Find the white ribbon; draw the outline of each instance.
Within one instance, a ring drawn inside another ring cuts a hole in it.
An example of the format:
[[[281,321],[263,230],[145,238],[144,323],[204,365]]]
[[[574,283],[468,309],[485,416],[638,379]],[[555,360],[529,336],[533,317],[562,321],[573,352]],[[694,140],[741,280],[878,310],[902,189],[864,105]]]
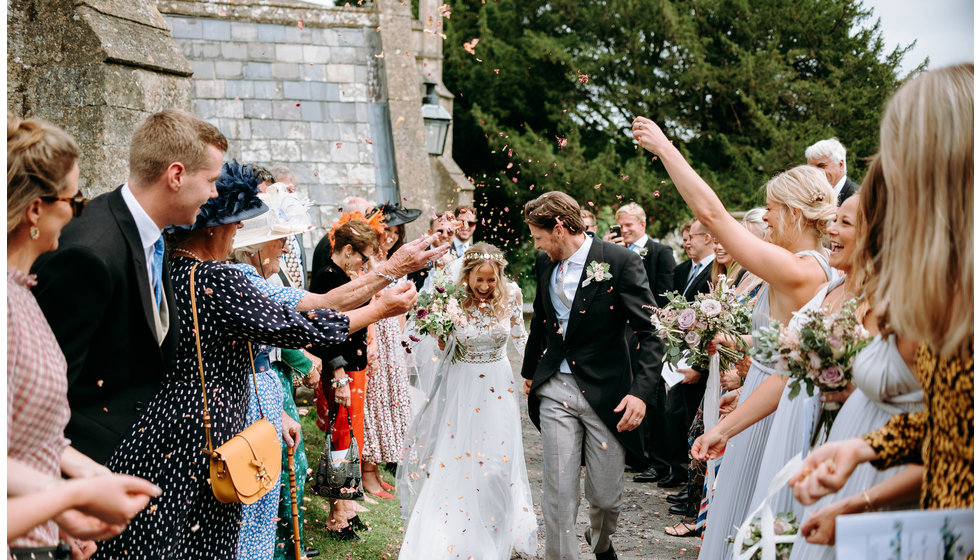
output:
[[[716,352],[710,356],[708,376],[704,396],[702,411],[705,434],[719,423],[720,391],[720,355]],[[706,472],[705,476],[706,488],[710,497],[715,485],[715,465],[717,460],[710,459],[706,461]]]
[[[798,454],[783,466],[768,485],[767,495],[756,509],[749,513],[742,525],[738,528],[734,542],[735,560],[750,560],[758,550],[762,550],[762,560],[776,560],[776,544],[792,543],[797,535],[791,534],[775,535],[774,528],[775,516],[769,504],[770,499],[778,492],[786,487],[790,478],[799,470],[803,461],[802,456]],[[752,520],[758,515],[760,519],[761,540],[743,552],[741,546],[750,533]]]

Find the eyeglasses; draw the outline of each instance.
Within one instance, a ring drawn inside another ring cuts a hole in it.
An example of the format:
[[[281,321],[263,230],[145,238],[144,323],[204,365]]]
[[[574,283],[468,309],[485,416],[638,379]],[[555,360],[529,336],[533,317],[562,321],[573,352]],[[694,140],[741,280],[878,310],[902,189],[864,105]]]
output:
[[[476,221],[472,221],[462,220],[462,223],[467,226],[465,227],[471,228],[476,226],[478,222]]]
[[[367,264],[370,260],[370,258],[360,251],[356,251],[362,258],[362,264]]]
[[[69,203],[72,209],[74,217],[79,217],[82,213],[88,201],[80,192],[73,197],[41,196],[40,200],[53,203],[53,202],[64,201]]]

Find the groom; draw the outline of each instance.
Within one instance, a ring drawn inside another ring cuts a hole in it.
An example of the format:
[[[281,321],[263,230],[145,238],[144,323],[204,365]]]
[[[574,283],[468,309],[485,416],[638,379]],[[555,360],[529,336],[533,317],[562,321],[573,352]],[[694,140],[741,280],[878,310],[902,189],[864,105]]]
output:
[[[651,309],[656,306],[640,257],[626,248],[585,235],[579,204],[564,192],[548,192],[526,204],[524,214],[539,253],[535,262],[538,282],[530,333],[522,369],[530,418],[542,433],[544,457],[543,507],[547,560],[578,559],[580,547],[574,529],[579,501],[579,468],[585,465],[585,495],[590,504],[590,528],[584,536],[599,560],[617,559],[610,537],[615,531],[622,502],[624,462],[640,468],[644,455],[640,434],[634,430],[640,425],[656,383],[661,383],[662,345],[650,322]],[[631,372],[630,351],[623,335],[627,321],[639,340],[637,371]]]

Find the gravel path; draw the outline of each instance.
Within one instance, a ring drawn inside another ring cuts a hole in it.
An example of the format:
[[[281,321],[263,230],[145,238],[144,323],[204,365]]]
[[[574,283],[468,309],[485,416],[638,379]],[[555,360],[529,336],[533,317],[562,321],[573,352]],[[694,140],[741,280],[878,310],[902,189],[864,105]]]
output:
[[[666,560],[671,559],[693,559],[697,557],[700,539],[671,537],[664,533],[664,527],[678,522],[680,518],[667,512],[670,505],[665,499],[668,494],[677,491],[660,489],[656,484],[642,484],[632,482],[633,473],[625,473],[623,507],[617,531],[613,538],[613,542],[620,559]],[[526,416],[526,400],[522,401],[522,423],[526,463],[539,526],[539,537],[538,557],[543,559],[544,551],[543,521],[540,504],[542,477],[542,442],[539,432]],[[575,531],[578,536],[583,535],[587,527],[587,504],[582,495]],[[594,557],[581,537],[580,559],[587,560]],[[519,375],[520,361],[512,361],[518,382],[523,383]],[[528,558],[518,554],[515,558]]]

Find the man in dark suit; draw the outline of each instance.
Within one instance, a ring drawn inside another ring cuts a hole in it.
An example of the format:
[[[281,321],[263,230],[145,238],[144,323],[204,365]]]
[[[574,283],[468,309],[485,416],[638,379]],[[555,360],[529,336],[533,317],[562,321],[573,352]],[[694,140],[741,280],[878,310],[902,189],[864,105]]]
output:
[[[603,239],[626,247],[639,255],[643,261],[651,289],[658,307],[665,305],[668,301],[664,293],[673,290],[675,262],[672,251],[669,247],[653,240],[646,233],[647,218],[642,207],[635,203],[629,203],[620,207],[616,212],[615,217],[617,225],[621,227],[621,236],[618,237],[611,233],[606,235]]]
[[[656,383],[660,383],[663,347],[650,322],[648,307],[655,304],[640,257],[627,249],[586,235],[579,205],[565,193],[548,192],[525,205],[525,217],[539,252],[536,262],[537,289],[531,326],[522,369],[530,419],[541,430],[544,449],[543,510],[546,536],[545,559],[578,558],[579,544],[574,529],[579,497],[579,469],[584,457],[586,498],[590,504],[590,527],[584,536],[599,560],[617,559],[610,535],[615,531],[622,499],[624,463],[640,465],[644,456],[642,440],[636,430],[642,420]],[[637,334],[638,369],[631,372],[630,353],[623,334],[628,324]]]
[[[846,149],[835,137],[817,142],[806,149],[805,155],[808,165],[816,167],[824,172],[837,197],[837,206],[842,205],[844,201],[851,196],[859,189],[859,185],[847,177]]]
[[[660,451],[669,463],[671,475],[658,481],[658,487],[669,488],[680,486],[688,480],[689,458],[687,440],[688,431],[704,393],[707,377],[694,369],[683,370],[686,378],[667,391],[664,429],[659,434]],[[692,258],[677,266],[674,277],[674,289],[689,301],[693,301],[698,293],[708,293],[714,256],[712,237],[696,219],[684,225],[688,230],[685,240],[685,251]]]
[[[215,187],[228,141],[217,128],[184,111],[168,110],[149,116],[134,132],[129,155],[130,175],[126,184],[91,201],[81,217],[71,221],[62,232],[58,250],[40,257],[32,270],[39,277],[34,292],[67,359],[71,417],[65,433],[76,449],[103,464],[140,415],[142,409],[158,390],[176,353],[179,323],[161,231],[169,225],[192,224],[202,203],[218,195]]]

